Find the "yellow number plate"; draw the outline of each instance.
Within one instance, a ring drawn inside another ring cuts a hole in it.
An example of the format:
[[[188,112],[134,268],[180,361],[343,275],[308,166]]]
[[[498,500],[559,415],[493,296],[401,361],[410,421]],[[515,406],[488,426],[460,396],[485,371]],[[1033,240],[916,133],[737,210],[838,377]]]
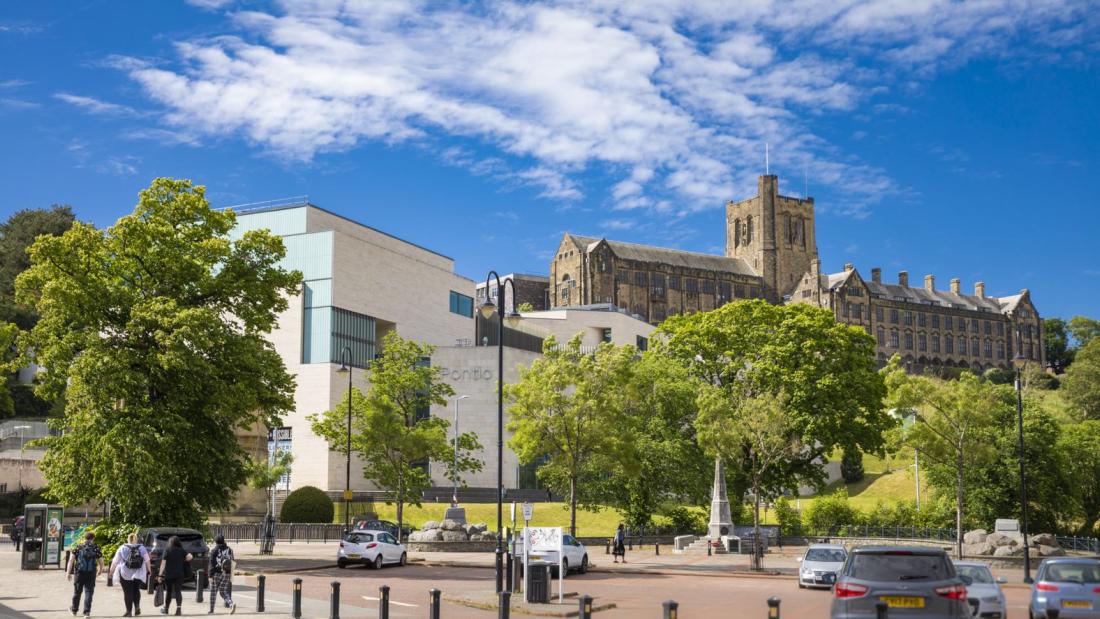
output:
[[[924,608],[925,604],[924,598],[920,597],[898,596],[885,596],[880,598],[882,601],[886,602],[889,607],[908,608]]]
[[[1062,600],[1062,608],[1075,608],[1090,609],[1092,606],[1091,602],[1082,600]]]
[[[359,554],[349,554],[348,557],[352,559],[357,559],[361,558],[361,555]]]

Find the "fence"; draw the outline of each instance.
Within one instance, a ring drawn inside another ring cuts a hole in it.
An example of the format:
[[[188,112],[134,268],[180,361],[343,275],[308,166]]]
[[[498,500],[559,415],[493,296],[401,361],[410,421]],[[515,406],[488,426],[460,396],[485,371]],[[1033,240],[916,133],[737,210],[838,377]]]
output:
[[[1065,550],[1070,551],[1087,552],[1095,554],[1100,554],[1100,539],[1094,538],[1057,536],[1056,538],[1060,546]]]
[[[815,531],[813,535],[806,535],[805,538],[839,537],[898,539],[913,539],[939,541],[953,541],[957,538],[955,529],[947,529],[899,526],[844,525],[823,530]]]
[[[315,542],[325,543],[339,540],[346,529],[343,524],[306,524],[276,523],[276,540],[289,543],[300,542],[308,543]],[[221,534],[228,541],[239,543],[243,541],[259,543],[262,537],[262,523],[228,523],[226,524],[210,524],[209,528],[211,537]]]

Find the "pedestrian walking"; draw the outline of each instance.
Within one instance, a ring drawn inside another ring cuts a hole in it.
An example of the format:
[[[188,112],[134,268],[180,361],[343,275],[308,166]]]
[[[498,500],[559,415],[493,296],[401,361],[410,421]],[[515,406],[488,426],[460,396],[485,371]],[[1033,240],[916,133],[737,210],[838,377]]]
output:
[[[85,541],[74,549],[66,569],[68,579],[74,583],[74,592],[70,609],[72,615],[77,615],[82,594],[84,595],[83,610],[83,617],[89,617],[95,586],[96,577],[103,572],[102,550],[94,543],[95,535],[90,531],[85,534]]]
[[[217,597],[220,594],[224,604],[231,614],[235,613],[236,606],[232,599],[233,551],[227,544],[222,534],[215,537],[215,547],[210,554],[208,572],[211,576],[210,606],[209,615],[214,612]]]
[[[160,579],[164,586],[164,605],[161,610],[161,614],[169,615],[169,608],[174,598],[176,602],[176,608],[175,615],[182,615],[182,585],[187,574],[192,555],[184,550],[178,536],[173,535],[169,540],[160,562]]]
[[[613,539],[613,552],[614,562],[618,564],[620,556],[624,564],[626,563],[625,554],[625,533],[624,526],[621,522],[618,526]]]
[[[12,528],[10,532],[10,536],[14,545],[14,549],[18,552],[21,548],[21,543],[23,536],[24,524],[25,516],[18,516],[15,520]]]
[[[142,593],[146,586],[150,571],[150,559],[147,549],[137,541],[137,533],[132,533],[128,535],[126,544],[120,546],[116,551],[109,568],[109,578],[114,577],[119,583],[123,591],[125,611],[124,617],[140,616],[140,604]]]

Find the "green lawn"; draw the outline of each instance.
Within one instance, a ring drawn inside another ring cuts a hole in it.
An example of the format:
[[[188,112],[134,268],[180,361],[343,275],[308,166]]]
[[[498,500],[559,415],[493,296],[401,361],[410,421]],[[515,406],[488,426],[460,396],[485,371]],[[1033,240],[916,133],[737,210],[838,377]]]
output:
[[[577,516],[578,536],[587,537],[611,536],[621,519],[619,512],[613,509],[604,508],[596,513],[578,509]],[[568,503],[560,502],[534,502],[534,516],[531,522],[532,526],[561,526],[568,529],[569,523]],[[442,503],[424,503],[421,508],[406,505],[404,511],[404,520],[413,527],[418,528],[425,522],[430,520],[441,521],[448,504]],[[471,503],[462,506],[466,509],[467,523],[485,523],[495,530],[496,522],[496,504]],[[374,508],[380,519],[396,521],[396,506],[392,504],[377,503]],[[503,508],[504,527],[511,526],[510,513],[510,503],[506,503]],[[517,526],[522,528],[522,504],[517,504],[516,510]],[[337,502],[335,522],[343,522],[342,505]]]

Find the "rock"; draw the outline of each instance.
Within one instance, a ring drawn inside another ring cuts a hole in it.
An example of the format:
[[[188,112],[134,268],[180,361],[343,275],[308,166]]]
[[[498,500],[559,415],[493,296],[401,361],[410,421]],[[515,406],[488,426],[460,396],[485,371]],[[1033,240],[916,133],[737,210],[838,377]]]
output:
[[[440,528],[440,523],[436,521],[427,521],[421,528],[422,531],[426,531]]]
[[[462,542],[467,541],[467,535],[465,531],[461,530],[441,530],[442,541],[447,542]]]
[[[478,523],[470,525],[474,532],[478,533],[482,533],[488,530],[488,527],[486,523]]]
[[[985,542],[999,548],[1000,547],[1014,546],[1019,544],[1019,542],[1011,536],[1001,533],[996,532],[987,535]]]
[[[482,534],[478,533],[474,533],[469,535],[469,541],[481,541],[484,539],[483,538]]]
[[[963,552],[965,556],[989,556],[994,554],[995,548],[993,545],[986,542],[966,544],[963,547]]]
[[[1037,549],[1040,556],[1044,557],[1053,556],[1065,556],[1065,551],[1061,547],[1046,545],[1039,545]]]
[[[982,529],[977,529],[964,534],[963,540],[965,544],[970,545],[978,544],[986,542],[988,532]]]
[[[430,530],[414,531],[408,536],[408,541],[413,542],[428,542],[443,541],[443,532],[439,529],[432,529]]]
[[[993,554],[996,557],[1014,557],[1023,555],[1023,547],[1016,545],[1003,545],[996,548]]]
[[[481,533],[482,540],[487,541],[494,541],[498,538],[495,531],[489,531],[487,530]]]
[[[1054,534],[1044,533],[1033,536],[1029,540],[1030,544],[1034,546],[1043,546],[1058,547],[1060,546]]]
[[[453,520],[446,519],[441,523],[440,528],[446,531],[461,531],[465,536],[465,530],[463,524],[457,521]]]

